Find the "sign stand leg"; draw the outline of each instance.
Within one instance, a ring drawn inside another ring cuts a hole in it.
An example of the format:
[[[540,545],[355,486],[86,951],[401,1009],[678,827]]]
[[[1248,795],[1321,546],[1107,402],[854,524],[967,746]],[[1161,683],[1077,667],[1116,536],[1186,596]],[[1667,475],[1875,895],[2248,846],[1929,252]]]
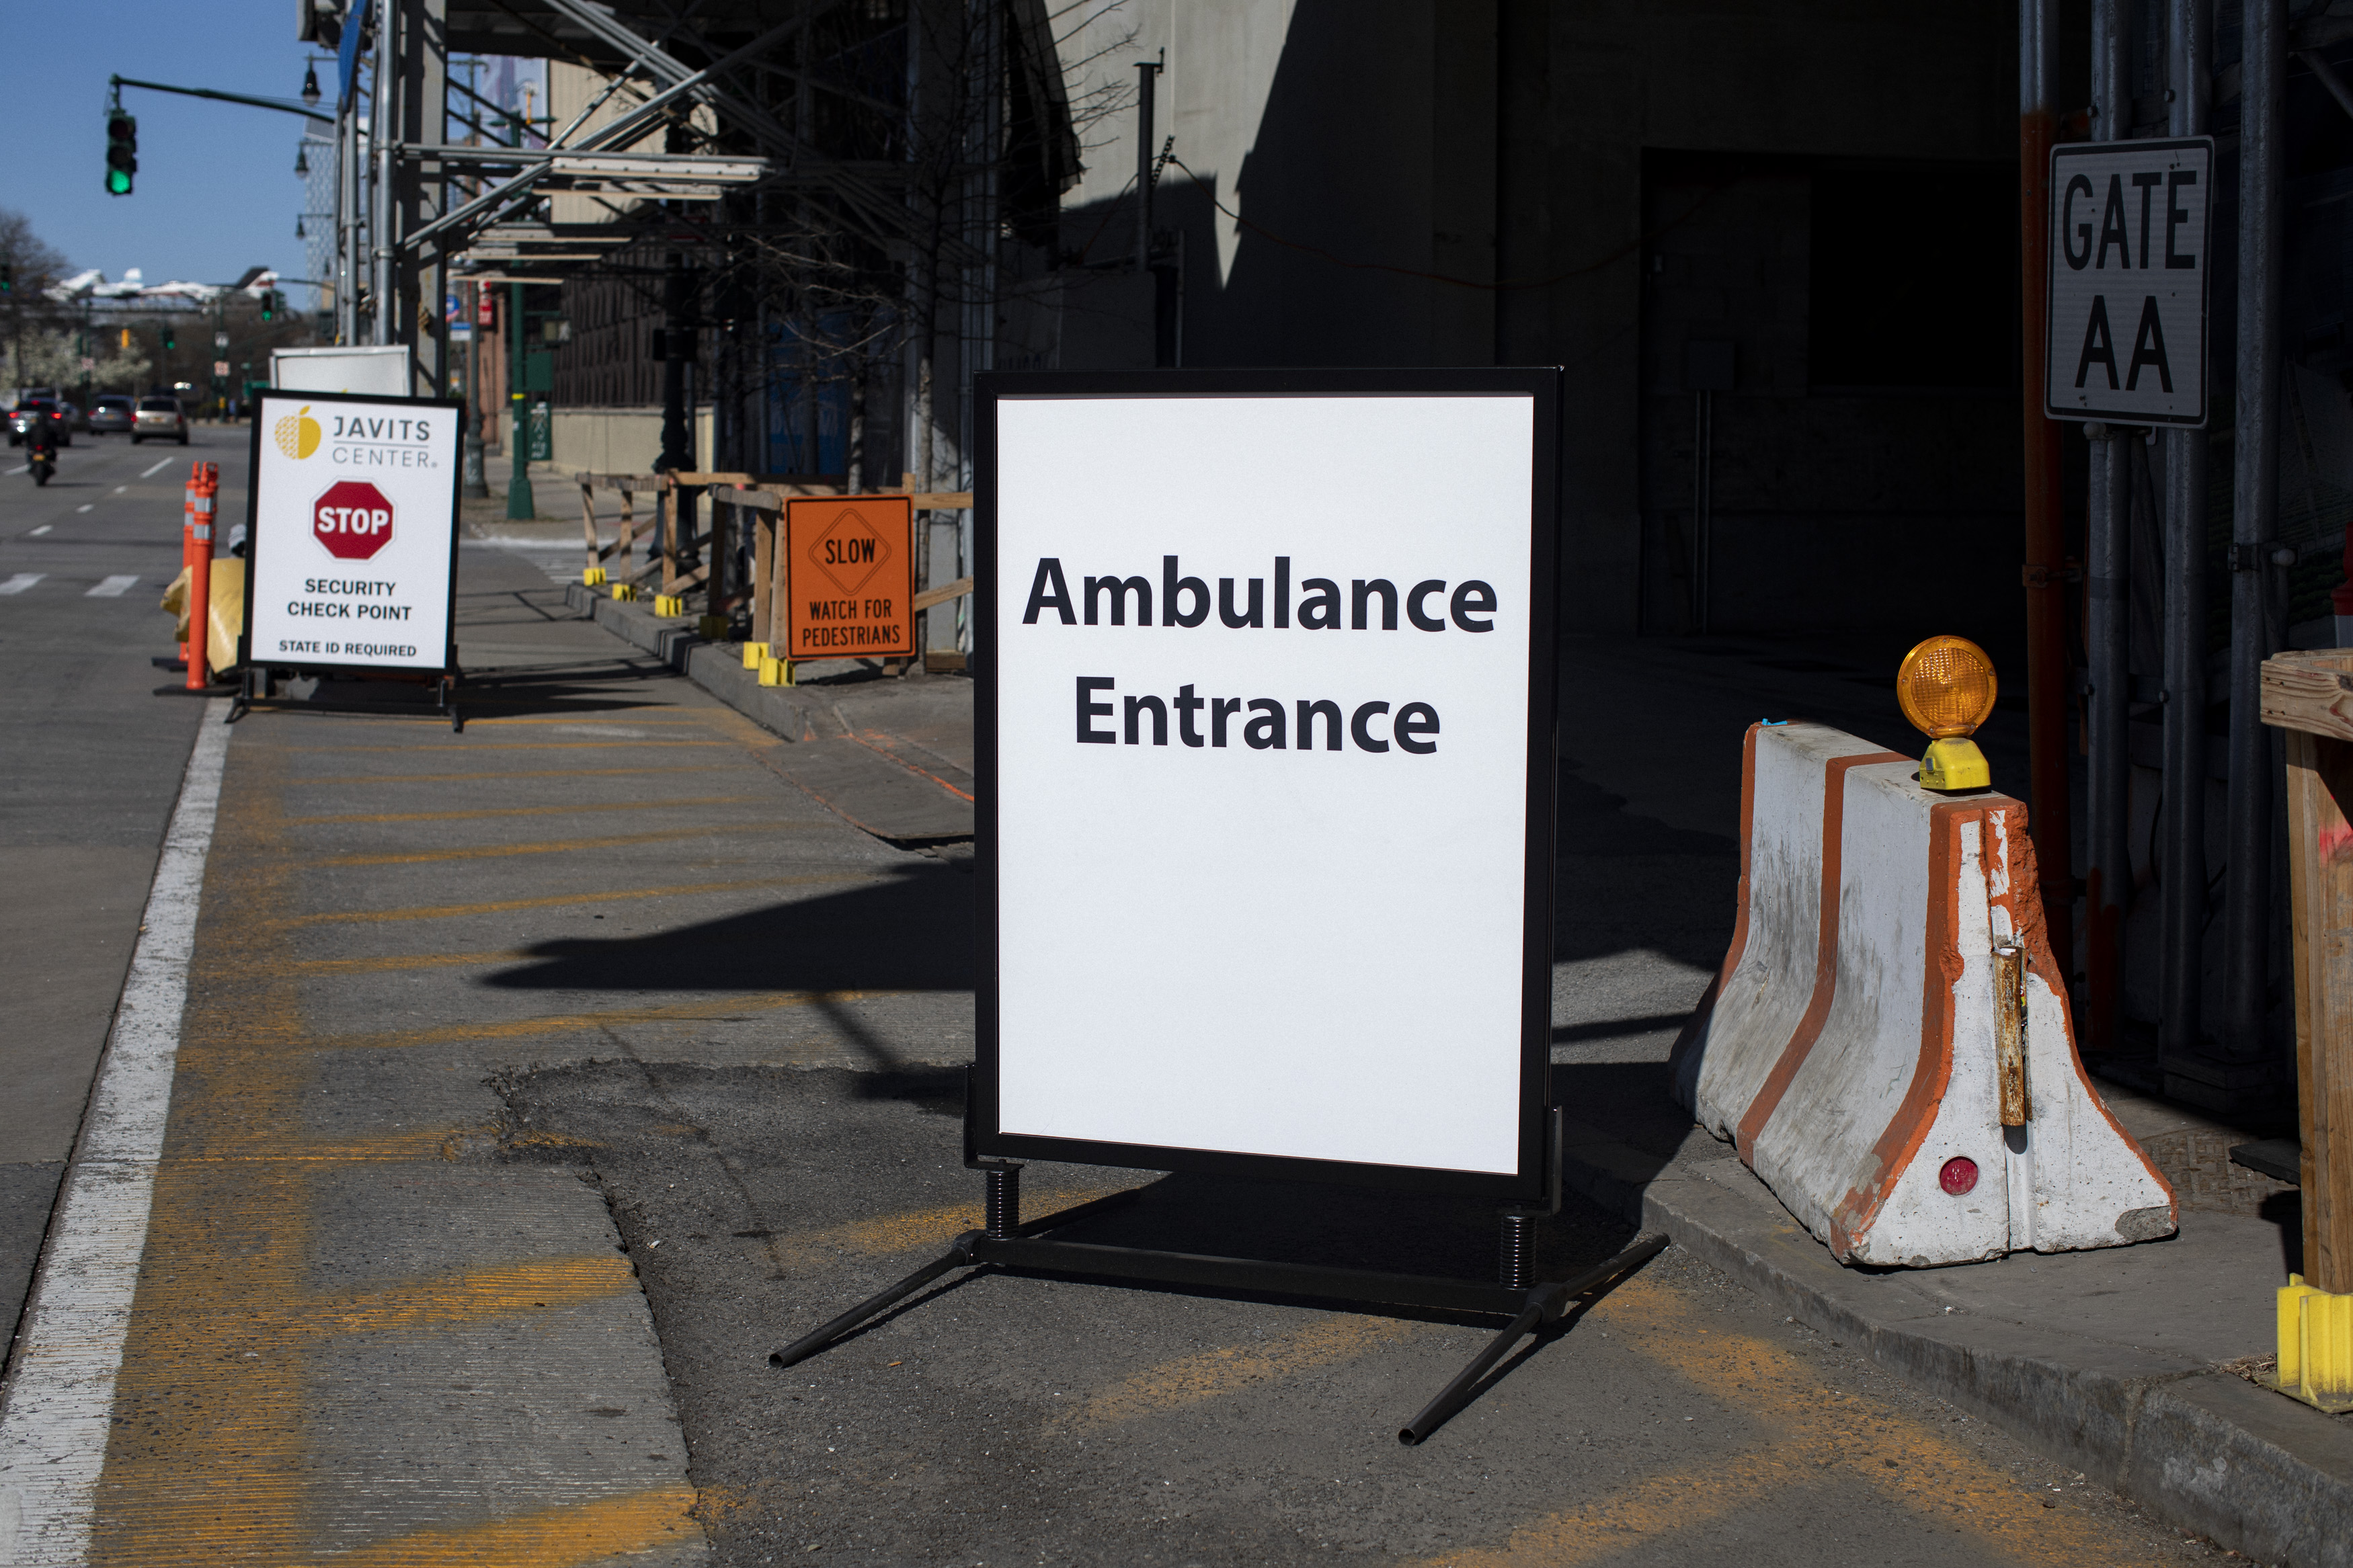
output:
[[[1282,1294],[1511,1317],[1495,1339],[1398,1434],[1401,1443],[1417,1446],[1467,1405],[1514,1343],[1559,1323],[1581,1297],[1631,1272],[1667,1246],[1669,1237],[1654,1234],[1567,1280],[1531,1283],[1534,1221],[1558,1209],[1557,1192],[1548,1208],[1506,1210],[1502,1216],[1499,1279],[1495,1285],[1432,1276],[1413,1276],[1047,1239],[1045,1235],[1133,1201],[1144,1189],[1124,1190],[1025,1224],[1019,1218],[1019,1163],[966,1157],[967,1167],[982,1171],[986,1180],[984,1226],[957,1237],[945,1254],[770,1356],[771,1364],[781,1369],[804,1362],[956,1268],[984,1267]]]

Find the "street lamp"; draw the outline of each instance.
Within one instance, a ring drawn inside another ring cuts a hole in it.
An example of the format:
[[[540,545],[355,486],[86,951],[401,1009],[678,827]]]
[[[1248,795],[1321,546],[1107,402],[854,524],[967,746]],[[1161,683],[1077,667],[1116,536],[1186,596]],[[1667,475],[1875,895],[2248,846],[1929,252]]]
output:
[[[322,95],[313,63],[306,61],[305,74],[300,95],[301,99],[306,105],[316,106]]]
[[[293,172],[297,176],[307,176],[311,172],[307,158],[307,140],[298,146],[298,157]]]

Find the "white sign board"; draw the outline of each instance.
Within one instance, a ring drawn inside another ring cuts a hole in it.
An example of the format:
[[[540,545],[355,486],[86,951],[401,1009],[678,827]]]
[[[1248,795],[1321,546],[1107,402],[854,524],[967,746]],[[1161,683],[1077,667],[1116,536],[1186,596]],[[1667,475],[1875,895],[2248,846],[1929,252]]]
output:
[[[2207,338],[2213,142],[2202,138],[2065,144],[2052,150],[2044,410],[2053,419],[2201,426],[2207,419]]]
[[[244,662],[254,665],[442,671],[455,663],[450,643],[454,602],[461,405],[450,402],[271,391],[258,398],[249,496]]]
[[[982,1033],[973,1135],[981,1152],[1176,1169],[1245,1170],[1278,1162],[1293,1173],[1464,1191],[1525,1191],[1543,1164],[1536,1136],[1549,1045],[1555,373],[1549,372],[1050,374],[984,378],[979,435]]]
[[[410,350],[405,346],[375,346],[355,345],[273,350],[270,379],[274,387],[283,390],[361,394],[401,397],[412,393]]]

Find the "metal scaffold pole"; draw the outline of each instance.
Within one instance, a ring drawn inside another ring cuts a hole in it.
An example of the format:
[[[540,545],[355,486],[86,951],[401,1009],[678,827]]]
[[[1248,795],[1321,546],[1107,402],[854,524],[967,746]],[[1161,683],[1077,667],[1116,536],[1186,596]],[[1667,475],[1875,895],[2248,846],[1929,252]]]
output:
[[[2122,1043],[2124,925],[2134,894],[2130,843],[2129,650],[2130,614],[2129,489],[2130,428],[2094,423],[2084,426],[2089,441],[2087,646],[2091,690],[2088,705],[2090,765],[2086,957],[2089,1043],[2095,1050],[2114,1050]],[[2131,100],[2125,0],[2094,0],[2092,16],[2093,131],[2095,141],[2121,141],[2128,134]]]
[[[2202,428],[2172,428],[2165,435],[2164,792],[2160,849],[2162,972],[2158,1051],[2168,1076],[2200,1052],[2202,1043],[2202,973],[2208,886],[2206,847],[2206,531],[2207,432]],[[2168,133],[2178,137],[2200,135],[2207,130],[2211,58],[2211,11],[2207,0],[2168,0]]]
[[[2230,772],[2227,812],[2226,968],[2230,977],[2225,1035],[2226,1054],[2236,1062],[2256,1061],[2266,1055],[2272,947],[2273,789],[2281,769],[2273,763],[2273,739],[2260,720],[2261,666],[2274,648],[2277,421],[2280,380],[2281,212],[2288,21],[2286,0],[2246,0],[2242,15],[2241,174],[2232,545],[2231,564]]]

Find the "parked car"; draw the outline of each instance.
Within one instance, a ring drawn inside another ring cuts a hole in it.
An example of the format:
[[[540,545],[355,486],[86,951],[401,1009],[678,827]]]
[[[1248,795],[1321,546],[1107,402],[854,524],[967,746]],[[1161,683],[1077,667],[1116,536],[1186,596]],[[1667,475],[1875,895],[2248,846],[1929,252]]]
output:
[[[188,445],[188,424],[179,399],[167,395],[151,395],[139,400],[130,439],[135,445],[151,438],[175,439],[183,446]]]
[[[100,395],[94,399],[89,415],[88,428],[93,435],[104,433],[127,434],[134,429],[136,399],[121,395]]]
[[[22,446],[24,435],[32,421],[37,418],[48,420],[59,446],[70,446],[73,427],[61,405],[51,399],[40,397],[27,397],[10,412],[8,418],[9,446]]]

